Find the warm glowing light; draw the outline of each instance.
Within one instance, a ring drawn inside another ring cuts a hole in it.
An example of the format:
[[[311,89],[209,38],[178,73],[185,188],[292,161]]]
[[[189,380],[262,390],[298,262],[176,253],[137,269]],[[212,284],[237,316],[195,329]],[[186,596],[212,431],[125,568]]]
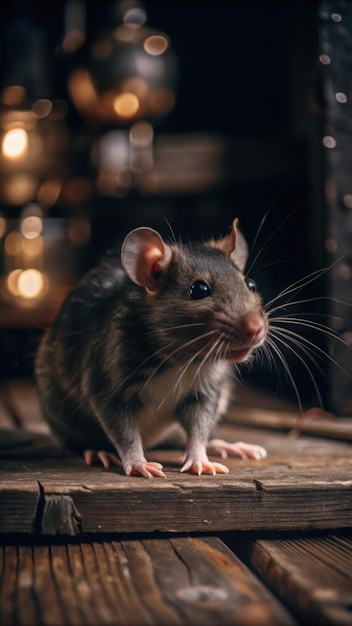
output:
[[[6,219],[2,216],[0,216],[0,237],[1,239],[4,235],[6,231]]]
[[[163,54],[167,50],[168,46],[168,41],[165,36],[161,35],[152,35],[147,37],[144,43],[144,50],[149,54],[155,56]]]
[[[18,290],[20,295],[28,299],[37,297],[43,291],[44,285],[44,277],[42,273],[37,270],[33,269],[28,269],[21,272],[18,278]]]
[[[18,281],[19,277],[22,272],[22,270],[20,269],[16,269],[9,273],[7,277],[6,282],[7,288],[10,293],[15,296],[19,296],[21,295],[18,287]]]
[[[140,105],[138,97],[134,94],[130,92],[125,92],[120,94],[114,99],[113,106],[116,113],[119,117],[126,118],[131,118],[135,116],[138,112]]]
[[[24,98],[26,94],[26,91],[24,87],[20,85],[13,85],[6,87],[3,91],[2,96],[2,100],[5,105],[11,106],[19,104]]]
[[[70,93],[79,108],[88,109],[96,104],[97,96],[93,83],[89,74],[86,70],[76,70],[68,77],[68,85]]]
[[[25,239],[23,242],[23,252],[25,256],[31,258],[40,256],[42,254],[44,247],[43,236],[39,236],[34,239]]]
[[[14,128],[6,132],[3,139],[2,148],[2,152],[5,157],[13,159],[19,158],[24,155],[27,151],[28,147],[28,135],[25,129],[21,128]]]
[[[147,147],[151,145],[153,140],[153,128],[151,124],[145,121],[140,121],[134,123],[131,128],[129,134],[130,142],[135,146],[139,148],[143,148]]]
[[[21,224],[21,231],[25,238],[30,239],[34,239],[40,235],[42,231],[43,225],[42,221],[40,217],[33,215],[24,218]]]
[[[59,198],[61,192],[62,186],[62,181],[54,179],[43,181],[40,187],[37,194],[37,199],[40,204],[46,208],[53,206]]]
[[[20,175],[13,176],[7,180],[3,188],[3,193],[5,200],[11,204],[24,204],[30,201],[35,193],[37,184],[36,180],[31,176],[24,174],[18,174]]]
[[[7,236],[5,240],[4,248],[6,253],[10,255],[16,255],[22,252],[23,246],[23,239],[20,233],[16,231],[11,231]]]
[[[141,78],[137,77],[131,77],[123,82],[123,92],[131,93],[136,96],[140,99],[147,96],[149,90],[147,82]]]
[[[125,24],[118,26],[114,31],[114,35],[113,33],[114,38],[118,41],[131,41],[135,40],[136,35],[136,31],[134,27],[129,24]]]
[[[48,99],[40,99],[36,101],[35,101],[32,106],[31,108],[32,112],[36,117],[41,118],[45,117],[49,115],[53,107],[53,106],[52,102]]]

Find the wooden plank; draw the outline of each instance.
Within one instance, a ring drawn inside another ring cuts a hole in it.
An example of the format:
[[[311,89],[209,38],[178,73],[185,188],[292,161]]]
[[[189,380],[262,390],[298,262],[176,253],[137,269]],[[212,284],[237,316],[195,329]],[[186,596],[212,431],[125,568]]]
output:
[[[241,425],[250,425],[261,428],[267,428],[275,430],[282,430],[286,432],[301,433],[319,437],[336,439],[339,440],[352,441],[352,418],[344,417],[335,418],[334,416],[327,414],[323,416],[319,409],[310,411],[305,414],[301,414],[290,411],[275,411],[258,407],[243,407],[239,406],[230,413],[227,419],[233,423]]]
[[[352,527],[352,458],[350,444],[305,438],[293,440],[284,435],[243,429],[235,432],[228,426],[219,432],[228,439],[238,438],[264,444],[270,454],[260,462],[228,458],[229,474],[213,476],[195,476],[179,473],[179,450],[157,450],[150,455],[164,464],[167,478],[147,480],[136,477],[125,477],[117,467],[108,472],[99,466],[85,467],[81,458],[59,453],[51,457],[52,443],[49,439],[47,449],[41,434],[39,450],[33,457],[32,443],[28,445],[28,457],[24,446],[13,455],[13,447],[8,450],[8,456],[0,460],[0,532],[26,532],[50,534],[70,534],[106,532],[198,532],[240,530],[284,530],[337,528]]]
[[[250,561],[257,571],[274,591],[280,597],[294,610],[299,619],[304,619],[304,623],[309,623],[339,626],[346,626],[352,624],[352,536],[336,536],[332,535],[327,537],[301,538],[274,540],[259,540],[254,543],[251,552]]]
[[[32,533],[36,532],[36,524],[38,517],[39,504],[41,496],[38,484],[34,478],[29,478],[27,474],[26,479],[22,481],[20,477],[17,485],[12,481],[11,487],[0,484],[0,533]]]
[[[217,538],[190,538],[160,539],[84,543],[77,545],[21,546],[7,546],[3,547],[2,582],[0,596],[1,624],[8,626],[68,626],[95,626],[99,625],[130,626],[193,626],[233,625],[244,626],[254,623],[260,626],[294,626],[295,622],[283,606],[229,549]]]

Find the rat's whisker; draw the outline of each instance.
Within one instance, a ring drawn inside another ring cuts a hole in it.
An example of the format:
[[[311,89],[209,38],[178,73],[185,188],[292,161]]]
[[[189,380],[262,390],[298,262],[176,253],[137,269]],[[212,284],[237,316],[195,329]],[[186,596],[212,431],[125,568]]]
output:
[[[322,349],[307,338],[298,334],[288,329],[283,330],[278,328],[271,329],[271,330],[274,337],[279,335],[285,339],[288,343],[293,345],[300,349],[314,365],[319,372],[323,375],[326,375],[326,373],[316,359],[318,358],[324,362],[328,359],[335,365],[338,366],[336,362],[326,351]],[[315,354],[316,358],[313,356]]]
[[[123,380],[120,384],[120,389],[124,386],[128,380],[132,378],[136,373],[146,365],[153,359],[173,345],[170,342],[168,346],[163,346],[157,350],[153,352],[145,359],[126,377]],[[170,357],[165,357],[167,358],[163,359],[156,369],[158,370],[168,359]],[[183,348],[183,345],[177,349],[172,354],[176,353],[179,350]],[[154,376],[154,371],[147,381],[148,382]],[[191,343],[196,340],[200,337],[196,337],[189,342]],[[206,332],[205,336],[208,334]]]
[[[278,341],[295,355],[298,360],[302,363],[309,376],[311,380],[318,399],[319,405],[323,408],[323,403],[320,391],[316,381],[309,367],[306,362],[303,358],[298,352],[298,351],[293,348],[287,340],[285,340],[277,334],[274,336],[277,342]],[[307,354],[308,351],[301,346],[300,345],[300,349]]]
[[[199,336],[195,337],[178,347],[170,353],[166,355],[166,356],[160,363],[153,371],[146,381],[141,390],[142,394],[151,380],[163,365],[173,357],[174,355],[187,348],[198,341],[215,333],[217,330],[212,330]],[[161,351],[166,351],[163,347]]]
[[[208,361],[211,354],[215,348],[216,348],[220,341],[220,337],[219,337],[214,344],[210,347],[208,351],[205,355],[197,369],[194,376],[192,380],[192,385],[200,373],[201,370],[204,364]]]
[[[311,341],[306,337],[299,335],[290,329],[274,328],[271,330],[283,336],[287,339],[291,339],[292,342],[295,341],[297,346],[299,345],[302,350],[305,345],[307,355],[315,364],[318,369],[320,369],[316,361],[313,361],[313,358],[308,348],[315,351],[317,357],[325,361],[326,360],[330,361],[330,362],[347,376],[350,376],[339,363],[327,352]]]
[[[310,284],[318,279],[329,271],[339,263],[343,257],[340,257],[328,266],[315,271],[303,277],[292,283],[288,286],[282,290],[271,300],[265,305],[265,309],[279,300],[284,297],[303,289]]]
[[[163,329],[164,331],[169,332],[174,330],[187,329],[201,326],[205,326],[207,325],[203,322],[199,322],[195,323],[190,323],[184,324],[186,323],[170,326],[171,327],[165,326]],[[158,330],[146,331],[135,335],[136,338],[140,338],[145,337],[156,335],[160,335],[160,329],[156,329]]]
[[[163,217],[163,218],[167,225],[170,231],[171,235],[171,242],[177,245],[177,241],[176,238],[175,233],[171,224],[168,219],[164,216]]]
[[[251,263],[246,273],[250,273],[263,250],[265,249],[276,234],[284,225],[297,211],[299,207],[295,207],[278,225],[270,234],[265,241]],[[252,246],[252,251],[258,238],[258,235],[263,226],[266,219],[270,211],[267,211],[260,223],[255,239]]]
[[[267,310],[267,305],[268,307],[270,303],[274,304],[278,297],[273,299],[273,300],[265,305],[264,309],[267,315],[272,315],[275,311],[288,308],[288,307],[306,303],[321,301],[331,301],[335,303],[344,305],[345,306],[351,306],[351,303],[335,298],[327,296],[317,296],[319,297],[306,298],[304,299],[285,302],[271,309]],[[327,314],[319,314],[322,315],[329,315]]]
[[[316,331],[322,333],[323,336],[328,336],[332,338],[346,347],[352,349],[352,347],[343,339],[327,326],[311,320],[297,318],[287,317],[279,317],[277,318],[270,319],[270,327],[283,329],[285,328],[281,326],[279,327],[272,326],[272,322],[278,322],[286,326],[290,324],[293,325],[306,327]],[[288,328],[285,329],[288,333]],[[312,342],[312,347],[315,346]]]
[[[165,397],[159,405],[158,410],[164,405],[171,392],[181,385],[182,380],[186,373],[197,358],[204,350],[203,346],[199,351],[194,354],[189,360],[178,369],[176,373],[177,377],[177,381],[175,387],[170,389]],[[209,349],[205,355],[197,369],[195,374],[192,379],[191,386],[193,385],[203,366],[208,360],[212,352],[218,344],[219,338]]]
[[[275,353],[279,360],[281,362],[294,390],[298,403],[300,413],[303,412],[303,408],[301,399],[296,382],[292,374],[287,361],[282,353],[280,349],[275,342],[272,337],[268,336],[267,339],[267,347],[273,352],[271,353]]]

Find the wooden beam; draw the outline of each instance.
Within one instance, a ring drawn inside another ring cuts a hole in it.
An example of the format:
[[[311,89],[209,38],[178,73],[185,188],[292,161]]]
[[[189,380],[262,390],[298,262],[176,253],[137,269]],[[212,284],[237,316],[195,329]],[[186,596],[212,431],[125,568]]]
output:
[[[82,459],[54,449],[52,441],[43,435],[30,435],[27,455],[23,439],[19,448],[14,445],[4,449],[0,467],[0,533],[69,534],[116,532],[215,532],[237,530],[281,530],[324,529],[352,527],[352,461],[350,444],[305,438],[291,439],[283,434],[224,425],[218,433],[228,440],[242,440],[263,445],[268,449],[268,457],[262,461],[226,459],[230,474],[213,476],[196,476],[179,473],[179,450],[154,450],[149,457],[164,464],[167,479],[146,480],[138,477],[127,477],[117,468],[107,472],[100,466],[85,467]],[[36,449],[34,444],[36,436],[40,446]],[[17,431],[12,431],[12,439]]]
[[[328,537],[298,538],[275,540],[256,540],[252,547],[250,558],[251,563],[275,593],[284,600],[287,604],[304,623],[343,626],[351,623],[352,609],[351,595],[352,583],[352,537],[337,537],[332,535]]]
[[[247,407],[237,406],[227,418],[232,423],[236,423],[242,425],[250,425],[262,428],[266,428],[299,434],[301,433],[325,438],[330,436],[332,439],[352,441],[352,418],[335,417],[329,414],[324,415],[320,409],[314,410],[301,414],[290,411],[277,411],[270,409],[265,409],[258,407]]]

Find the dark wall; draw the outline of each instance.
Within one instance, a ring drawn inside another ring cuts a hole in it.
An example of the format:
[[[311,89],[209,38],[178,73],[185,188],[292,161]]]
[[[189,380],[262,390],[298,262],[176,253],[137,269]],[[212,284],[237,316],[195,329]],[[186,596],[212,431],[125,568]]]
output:
[[[312,228],[321,208],[316,200],[321,183],[321,170],[311,163],[320,141],[320,97],[318,63],[317,2],[215,1],[144,2],[150,23],[170,35],[179,63],[179,84],[175,106],[172,112],[156,126],[156,137],[181,136],[203,133],[217,137],[224,145],[223,167],[227,174],[217,186],[189,192],[174,190],[161,194],[143,194],[138,189],[119,199],[94,196],[85,206],[92,223],[92,240],[81,261],[81,270],[92,265],[113,241],[116,233],[120,238],[128,229],[145,224],[160,229],[168,235],[165,218],[170,222],[176,236],[202,238],[223,233],[237,214],[250,245],[254,241],[264,215],[269,213],[256,241],[252,256],[256,261],[251,271],[267,301],[289,284],[316,269],[321,261],[322,240],[312,238]],[[28,19],[23,27],[29,36],[34,21],[42,34],[41,71],[46,71],[53,94],[57,97],[66,97],[66,65],[58,51],[63,29],[63,2],[33,2],[2,3],[0,10],[2,32],[10,34],[7,19],[22,16]],[[29,353],[41,330],[33,328],[33,340],[29,329],[14,328],[3,331],[7,336],[2,376],[27,374],[31,372]],[[287,360],[294,362],[295,378],[304,402],[310,404],[316,394],[303,363],[281,346]],[[111,4],[87,0],[88,36],[105,20]],[[273,391],[277,386],[270,367],[257,365],[249,375],[256,383]],[[85,133],[85,123],[72,106],[67,117],[71,133]],[[49,211],[54,217],[70,215],[70,207],[59,203]],[[295,397],[291,382],[281,373],[283,393]],[[0,53],[4,59],[8,36],[0,40]],[[308,290],[313,295],[325,286],[312,284]],[[0,80],[4,79],[7,69],[3,63],[0,69]],[[89,169],[84,154],[79,167]],[[315,371],[319,386],[326,389],[319,379],[319,371]]]

